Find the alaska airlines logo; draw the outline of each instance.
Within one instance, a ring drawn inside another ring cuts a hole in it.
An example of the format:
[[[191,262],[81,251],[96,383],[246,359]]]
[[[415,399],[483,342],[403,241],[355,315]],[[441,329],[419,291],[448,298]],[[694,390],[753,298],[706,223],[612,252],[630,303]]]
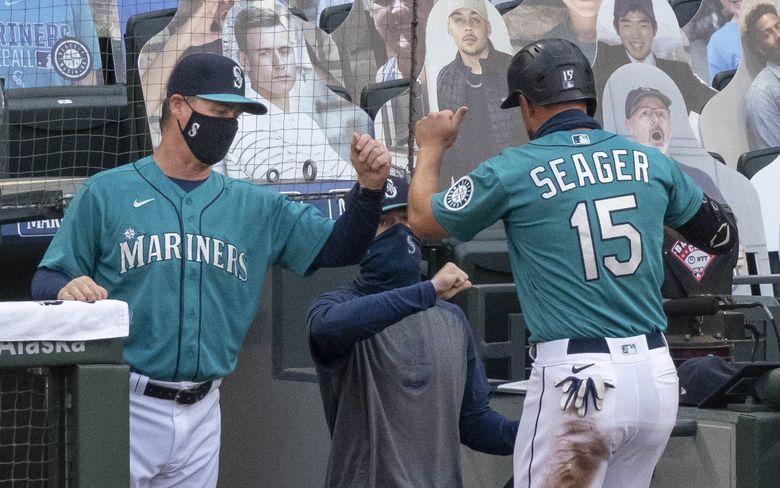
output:
[[[234,245],[212,237],[190,234],[186,234],[184,243],[179,233],[166,233],[159,235],[138,234],[135,229],[129,228],[123,231],[124,240],[119,242],[120,268],[119,275],[125,274],[130,270],[158,262],[182,259],[210,265],[234,275],[239,281],[246,281],[248,276],[246,260],[246,253],[241,251]]]
[[[64,353],[79,353],[85,351],[85,343],[81,341],[71,342],[55,341],[57,342],[47,341],[36,341],[32,342],[0,342],[0,356],[7,355],[34,355]]]

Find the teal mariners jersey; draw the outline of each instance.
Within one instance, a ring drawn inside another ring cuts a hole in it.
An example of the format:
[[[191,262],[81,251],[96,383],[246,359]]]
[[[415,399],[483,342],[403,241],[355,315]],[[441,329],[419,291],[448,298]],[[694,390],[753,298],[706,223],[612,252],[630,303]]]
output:
[[[556,132],[519,147],[507,149],[459,180],[448,190],[433,196],[433,212],[438,223],[459,240],[469,240],[481,230],[500,220],[504,222],[514,279],[532,343],[574,337],[627,337],[666,329],[660,289],[663,278],[662,254],[663,226],[678,227],[690,220],[701,207],[703,192],[678,167],[675,161],[655,150],[602,130]]]
[[[324,217],[312,206],[291,201],[283,195],[212,172],[207,180],[188,193],[160,171],[150,156],[134,163],[102,172],[89,179],[74,198],[40,266],[61,272],[71,278],[87,275],[108,290],[108,297],[128,301],[131,314],[130,332],[124,348],[124,359],[134,371],[162,381],[202,381],[225,376],[234,370],[239,350],[254,317],[268,268],[276,263],[301,274],[307,271],[332,231],[334,221]]]

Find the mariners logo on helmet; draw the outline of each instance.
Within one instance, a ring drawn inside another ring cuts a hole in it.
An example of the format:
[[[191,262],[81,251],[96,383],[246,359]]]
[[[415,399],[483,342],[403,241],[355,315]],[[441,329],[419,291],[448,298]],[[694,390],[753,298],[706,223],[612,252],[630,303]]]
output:
[[[472,197],[474,186],[473,182],[469,176],[464,176],[452,185],[444,196],[444,205],[449,209],[455,211],[462,209],[469,203]]]

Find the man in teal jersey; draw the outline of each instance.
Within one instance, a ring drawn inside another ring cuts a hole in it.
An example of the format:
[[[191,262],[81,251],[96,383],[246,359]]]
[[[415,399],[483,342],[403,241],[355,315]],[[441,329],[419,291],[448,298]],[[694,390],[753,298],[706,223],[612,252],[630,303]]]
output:
[[[182,59],[171,74],[161,120],[162,140],[154,155],[91,177],[73,199],[33,281],[33,297],[93,301],[109,297],[129,302],[132,315],[129,335],[124,348],[124,358],[130,366],[130,466],[132,487],[170,486],[214,487],[217,481],[220,428],[219,381],[234,370],[241,344],[252,323],[268,268],[276,263],[302,275],[319,267],[358,264],[376,232],[390,159],[388,150],[368,136],[353,136],[352,159],[359,181],[347,197],[345,213],[335,222],[326,218],[310,205],[295,203],[280,194],[212,172],[211,166],[223,158],[235,136],[241,111],[263,114],[267,107],[244,96],[244,74],[240,67],[228,58],[213,54],[194,54]]]
[[[413,230],[423,238],[441,238],[451,235],[465,241],[500,219],[504,223],[516,287],[530,334],[534,364],[515,446],[514,477],[516,487],[571,486],[647,487],[675,421],[678,397],[676,372],[662,333],[666,325],[660,292],[663,275],[661,250],[664,225],[677,230],[689,242],[711,253],[726,253],[737,242],[736,229],[718,203],[705,195],[673,160],[656,150],[603,131],[592,117],[597,105],[592,72],[586,57],[570,41],[546,39],[528,45],[515,55],[508,71],[509,93],[501,107],[519,106],[532,142],[502,151],[442,193],[436,193],[441,156],[452,143],[467,109],[429,114],[417,124],[418,162],[410,189],[409,220]]]

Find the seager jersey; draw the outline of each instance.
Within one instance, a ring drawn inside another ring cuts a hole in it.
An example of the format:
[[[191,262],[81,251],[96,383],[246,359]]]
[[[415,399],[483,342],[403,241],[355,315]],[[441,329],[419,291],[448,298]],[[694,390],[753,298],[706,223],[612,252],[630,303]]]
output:
[[[662,254],[663,226],[679,227],[695,215],[701,205],[703,193],[675,162],[658,151],[601,130],[556,132],[519,147],[510,148],[481,164],[475,171],[459,180],[446,191],[433,195],[433,212],[438,223],[459,240],[469,240],[478,232],[499,220],[504,222],[514,279],[532,343],[578,337],[627,337],[666,329],[660,291],[663,275]]]
[[[234,370],[239,349],[254,317],[268,268],[276,263],[302,275],[307,271],[332,231],[334,221],[324,217],[312,206],[293,202],[280,194],[212,172],[207,180],[188,193],[163,173],[150,156],[136,162],[99,173],[88,180],[74,198],[40,266],[64,273],[71,279],[86,274],[108,290],[108,297],[128,301],[131,313],[130,333],[124,348],[124,359],[134,371],[162,381],[204,381],[225,376]]]

